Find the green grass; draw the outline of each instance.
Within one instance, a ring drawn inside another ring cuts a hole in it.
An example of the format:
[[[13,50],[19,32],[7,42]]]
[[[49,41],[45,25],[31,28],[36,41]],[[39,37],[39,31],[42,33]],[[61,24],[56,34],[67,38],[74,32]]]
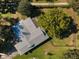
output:
[[[23,56],[18,55],[12,59],[33,59],[33,57],[36,57],[38,59],[62,59],[62,56],[65,51],[69,49],[70,48],[64,47],[54,47],[53,49],[49,44],[49,42],[47,45],[52,48],[49,49],[48,48],[45,44],[36,49],[31,53],[29,53],[26,55],[21,55]],[[54,55],[45,55],[45,49],[47,48],[49,52],[53,54]]]
[[[14,14],[8,13],[4,14],[0,14],[4,17],[13,17]]]
[[[1,13],[2,18],[3,17],[6,17],[15,18],[13,17],[17,18],[17,17],[21,20],[22,19],[26,19],[28,17],[20,14],[21,13],[16,12],[15,14],[9,13],[3,14]]]
[[[20,56],[18,55],[13,59],[33,59],[31,58],[36,57],[38,59],[61,59],[63,54],[67,49],[65,48],[58,48],[57,51],[50,51],[55,55],[49,56],[51,55],[44,55],[43,51],[41,49],[39,50],[38,48],[38,51],[31,53],[27,54],[29,55],[24,55]],[[40,50],[41,50],[41,51],[40,52]]]
[[[71,45],[70,41],[71,42],[72,42],[71,38],[67,37],[69,38],[60,39],[56,38],[51,40],[52,43],[56,46],[63,47],[67,47],[67,45]]]
[[[65,44],[65,43],[63,39],[54,39],[52,42],[56,45],[61,47],[66,45]]]

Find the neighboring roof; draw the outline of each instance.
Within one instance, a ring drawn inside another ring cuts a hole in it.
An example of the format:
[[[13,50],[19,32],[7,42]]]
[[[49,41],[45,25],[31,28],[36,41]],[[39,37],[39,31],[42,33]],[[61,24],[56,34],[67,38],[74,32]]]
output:
[[[22,41],[16,44],[15,47],[20,55],[24,54],[24,53],[29,51],[30,50],[44,41],[48,39],[48,35],[46,34],[45,36],[40,27],[37,28],[33,22],[32,19],[28,18],[29,19],[22,20],[20,23],[21,26],[23,26],[23,29],[21,29],[22,35],[21,34],[21,39]],[[30,33],[28,35],[24,34],[23,33],[23,32],[28,33]]]

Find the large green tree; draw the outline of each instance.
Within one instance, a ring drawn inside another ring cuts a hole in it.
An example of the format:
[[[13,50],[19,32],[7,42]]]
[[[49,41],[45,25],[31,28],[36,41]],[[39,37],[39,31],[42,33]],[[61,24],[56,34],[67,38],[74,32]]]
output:
[[[41,11],[38,7],[32,6],[28,0],[21,0],[19,4],[18,9],[17,11],[23,15],[27,16],[28,17],[35,17],[40,15],[41,13]]]
[[[32,7],[30,3],[26,0],[21,0],[19,4],[18,9],[17,11],[21,13],[23,15],[25,15],[30,16],[31,14],[31,9]]]
[[[59,8],[52,8],[54,9],[50,10],[38,17],[38,21],[37,22],[39,25],[40,26],[44,28],[46,30],[50,37],[56,37],[61,38],[66,37],[71,33],[72,29],[71,29],[73,26],[73,22],[72,18],[68,16]]]
[[[3,18],[0,14],[0,52],[8,52],[11,48],[12,47],[11,43],[13,43],[15,38],[15,36],[12,30],[12,26],[18,21],[18,17],[17,19],[9,17]]]

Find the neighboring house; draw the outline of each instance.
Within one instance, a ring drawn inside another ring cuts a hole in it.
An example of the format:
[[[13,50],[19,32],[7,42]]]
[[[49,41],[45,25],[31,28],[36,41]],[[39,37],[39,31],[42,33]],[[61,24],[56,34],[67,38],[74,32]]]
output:
[[[15,43],[15,47],[19,54],[21,55],[27,52],[35,47],[49,38],[47,34],[46,34],[44,30],[43,31],[40,27],[36,27],[36,26],[33,22],[31,18],[26,18],[28,19],[22,20],[19,22],[20,36],[19,34],[20,39],[19,37],[20,41],[16,44]]]

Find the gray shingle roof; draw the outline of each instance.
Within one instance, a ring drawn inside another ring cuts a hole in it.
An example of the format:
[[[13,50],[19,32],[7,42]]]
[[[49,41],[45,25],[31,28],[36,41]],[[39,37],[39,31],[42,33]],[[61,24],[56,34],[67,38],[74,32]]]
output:
[[[42,34],[44,33],[42,32],[40,27],[37,28],[33,22],[32,19],[28,18],[29,19],[23,20],[19,23],[22,23],[19,25],[21,25],[25,28],[21,29],[22,33],[25,32],[30,34],[26,35],[22,34],[21,40],[23,41],[18,43],[15,45],[15,47],[20,55],[21,55],[33,48],[38,45],[44,41],[48,39],[48,35],[46,34],[47,35]],[[28,36],[28,37],[27,38],[27,36]]]

